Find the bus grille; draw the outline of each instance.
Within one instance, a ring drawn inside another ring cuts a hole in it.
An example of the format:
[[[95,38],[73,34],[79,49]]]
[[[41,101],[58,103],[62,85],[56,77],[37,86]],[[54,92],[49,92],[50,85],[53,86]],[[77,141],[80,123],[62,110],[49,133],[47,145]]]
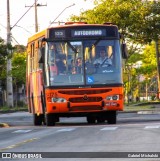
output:
[[[83,103],[90,102],[98,102],[102,101],[102,97],[86,97],[88,98],[81,97],[78,97],[74,98],[69,98],[69,101],[73,103],[82,103],[85,102]]]
[[[83,111],[96,110],[102,110],[102,107],[98,106],[92,106],[94,105],[90,106],[84,106],[86,107],[78,106],[72,107],[68,110],[73,111]]]

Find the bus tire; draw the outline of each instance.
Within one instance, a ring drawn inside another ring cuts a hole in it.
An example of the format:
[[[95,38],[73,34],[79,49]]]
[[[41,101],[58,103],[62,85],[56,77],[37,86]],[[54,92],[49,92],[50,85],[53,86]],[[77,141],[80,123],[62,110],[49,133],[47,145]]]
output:
[[[44,98],[41,90],[41,100],[43,115],[42,113],[43,117],[43,121],[44,125],[46,125],[45,114],[45,107]]]
[[[46,114],[45,119],[47,120],[45,122],[47,126],[55,126],[55,122],[54,115],[52,114]]]
[[[107,118],[108,124],[116,124],[117,120],[117,118],[116,111],[109,111],[107,115]]]
[[[103,115],[99,115],[98,117],[97,115],[97,123],[104,123],[105,121],[105,119]]]
[[[37,115],[38,114],[33,114],[34,119],[33,117],[34,123],[35,126],[42,125],[43,119],[43,114]]]
[[[91,123],[95,123],[96,119],[94,116],[90,115],[88,116],[87,117],[87,122],[93,124]]]

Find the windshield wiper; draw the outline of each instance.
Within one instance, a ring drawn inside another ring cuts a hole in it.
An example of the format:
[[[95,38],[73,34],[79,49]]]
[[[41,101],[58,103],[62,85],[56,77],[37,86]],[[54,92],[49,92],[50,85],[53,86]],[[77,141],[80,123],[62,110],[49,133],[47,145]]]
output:
[[[78,53],[77,49],[72,45],[71,46],[70,42],[67,41],[68,46],[76,53],[74,54]]]

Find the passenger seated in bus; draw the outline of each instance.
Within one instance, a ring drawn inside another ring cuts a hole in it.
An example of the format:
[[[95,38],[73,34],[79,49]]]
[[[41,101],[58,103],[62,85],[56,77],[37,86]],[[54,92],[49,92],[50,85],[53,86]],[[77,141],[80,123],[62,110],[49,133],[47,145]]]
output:
[[[68,68],[70,73],[72,74],[76,74],[75,65],[74,60],[72,58],[71,63],[69,66],[69,68]]]
[[[66,68],[64,61],[60,56],[57,56],[56,59],[56,65],[58,69],[58,74],[65,74]]]
[[[53,77],[58,74],[58,70],[56,64],[52,61],[50,64],[50,76]]]
[[[94,64],[96,68],[101,67],[107,67],[112,65],[112,61],[110,57],[109,59],[108,56],[105,51],[106,50],[101,50],[100,53],[100,57],[99,58],[95,60],[93,64]]]
[[[73,58],[71,61],[71,65],[70,70],[72,74],[81,74],[82,72],[82,60],[81,57],[77,58],[76,62],[74,62]]]
[[[81,74],[82,72],[82,58],[80,56],[78,59],[77,57],[76,66],[76,72],[77,74]]]

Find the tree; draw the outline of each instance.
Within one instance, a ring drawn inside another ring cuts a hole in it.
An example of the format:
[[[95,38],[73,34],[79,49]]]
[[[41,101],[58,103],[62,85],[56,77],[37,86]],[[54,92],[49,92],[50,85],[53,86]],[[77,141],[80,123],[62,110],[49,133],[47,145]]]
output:
[[[6,79],[7,75],[6,68],[6,63],[9,56],[11,57],[12,61],[12,70],[10,74],[11,74],[13,78],[14,88],[17,93],[17,88],[22,86],[22,84],[25,84],[26,68],[26,47],[22,45],[17,45],[13,47],[11,45],[7,46],[2,38],[0,38],[0,86],[4,91],[6,88]],[[12,54],[10,55],[7,54],[7,51],[8,47],[11,51],[12,49]],[[0,96],[1,98],[1,94]]]
[[[1,87],[2,85],[4,89],[5,85],[5,81],[6,83],[5,79],[6,81],[6,68],[4,67],[6,67],[7,53],[7,46],[2,38],[0,38],[0,77]]]
[[[26,78],[25,80],[26,76],[26,56],[25,47],[22,45],[18,45],[16,46],[15,47],[15,51],[12,58],[12,74],[14,86],[14,90],[17,95],[18,92],[18,88],[25,84]],[[17,105],[17,98],[16,100],[16,107]]]
[[[151,45],[147,45],[144,50],[142,55],[141,56],[141,60],[143,63],[140,69],[139,69],[141,73],[147,77],[148,75],[148,77],[152,77],[157,74],[157,65],[156,56],[155,47],[155,43],[153,42],[152,41]]]
[[[145,44],[152,41],[153,39],[157,39],[157,38],[160,33],[160,26],[159,28],[160,16],[156,6],[160,6],[160,2],[155,3],[155,2],[144,1],[138,0],[96,0],[97,4],[94,8],[94,9],[81,12],[80,16],[72,15],[71,18],[72,21],[87,21],[85,22],[96,24],[94,23],[99,23],[101,24],[107,22],[111,22],[119,27],[120,31],[126,38],[130,43],[131,44]],[[134,45],[134,47],[137,46],[138,48],[138,45]]]
[[[25,80],[26,66],[26,53],[24,52],[22,53],[14,53],[12,60],[12,75],[14,80],[16,80],[16,84],[20,86],[23,84],[25,84]]]

